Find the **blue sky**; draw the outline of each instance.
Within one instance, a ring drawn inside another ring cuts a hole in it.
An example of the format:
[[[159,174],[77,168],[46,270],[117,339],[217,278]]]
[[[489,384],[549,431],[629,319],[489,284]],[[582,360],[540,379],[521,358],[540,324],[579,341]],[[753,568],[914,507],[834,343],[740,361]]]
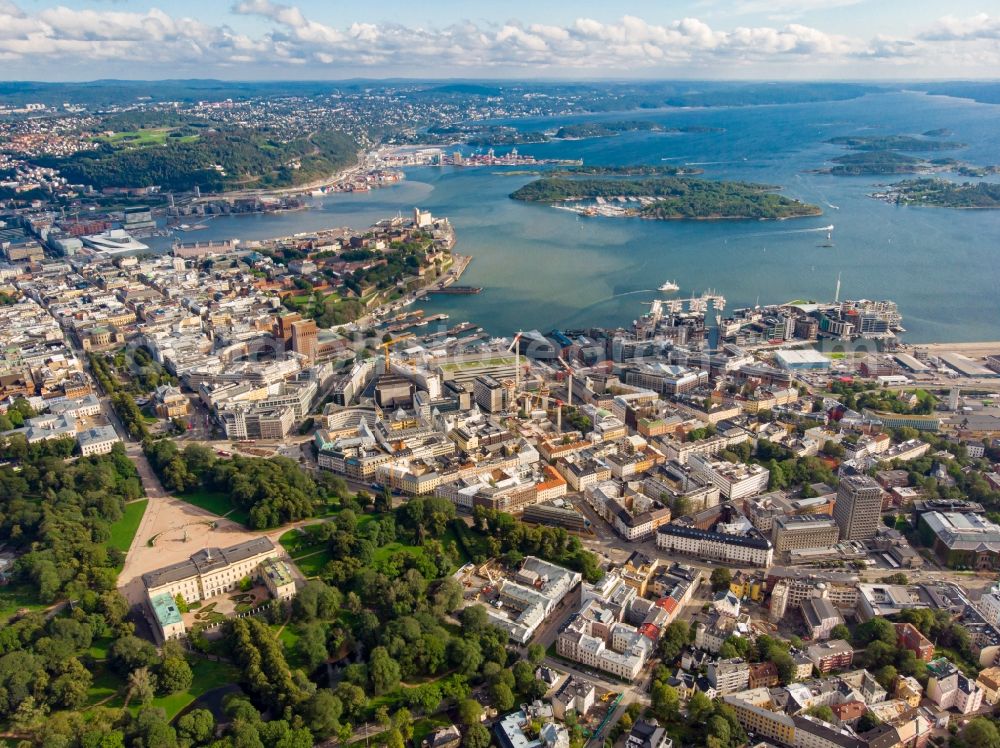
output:
[[[1000,0],[952,0],[946,4],[919,0],[695,0],[549,2],[458,0],[381,0],[377,2],[245,0],[62,0],[0,0],[0,78],[58,79],[195,77],[252,78],[438,77],[591,78],[766,78],[770,79],[1000,77]]]

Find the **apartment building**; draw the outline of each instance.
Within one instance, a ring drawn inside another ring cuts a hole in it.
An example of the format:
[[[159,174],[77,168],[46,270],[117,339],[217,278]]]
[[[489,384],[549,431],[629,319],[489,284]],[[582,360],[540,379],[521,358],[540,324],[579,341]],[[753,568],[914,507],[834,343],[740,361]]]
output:
[[[750,665],[740,658],[723,659],[710,663],[707,670],[707,676],[710,682],[722,696],[747,689],[750,675]]]
[[[927,665],[929,677],[926,690],[927,697],[942,709],[954,709],[962,714],[969,714],[977,711],[981,708],[984,695],[984,690],[976,682],[969,679],[952,663],[944,658],[938,658]]]
[[[731,500],[738,500],[764,491],[767,487],[769,479],[769,470],[759,465],[749,465],[712,459],[699,455],[690,455],[689,462],[694,472],[718,487],[722,496]]]
[[[773,546],[770,540],[762,536],[756,531],[743,535],[736,535],[703,530],[697,528],[674,523],[660,527],[656,536],[657,547],[665,551],[727,562],[737,565],[752,565],[766,567],[771,565],[773,558]]]

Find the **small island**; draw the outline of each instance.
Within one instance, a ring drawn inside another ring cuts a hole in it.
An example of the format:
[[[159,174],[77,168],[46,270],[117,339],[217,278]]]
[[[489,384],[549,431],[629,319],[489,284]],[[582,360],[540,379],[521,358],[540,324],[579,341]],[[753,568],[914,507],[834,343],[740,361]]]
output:
[[[625,121],[595,122],[578,123],[562,126],[555,132],[554,137],[558,139],[577,139],[611,137],[619,135],[625,132],[638,132],[642,131],[679,134],[712,133],[725,132],[723,128],[700,126],[667,127],[655,122],[644,120],[627,120]]]
[[[822,215],[820,207],[777,194],[773,185],[672,177],[655,177],[638,179],[606,178],[571,179],[555,177],[547,177],[530,182],[511,194],[511,199],[552,204],[556,207],[589,216],[638,217],[660,220],[733,220],[744,219],[773,220]]]
[[[703,170],[697,167],[669,165],[656,165],[642,164],[626,166],[587,165],[574,166],[550,172],[550,176],[575,176],[582,175],[632,177],[667,176],[686,176],[702,174]]]
[[[985,182],[974,182],[957,183],[942,179],[925,178],[925,179],[907,180],[888,186],[884,191],[873,193],[871,197],[898,205],[914,205],[930,207],[943,207],[961,209],[1000,209],[1000,184]]]
[[[890,135],[888,136],[847,136],[831,138],[825,142],[832,144],[845,146],[853,150],[866,151],[900,151],[921,152],[951,150],[967,147],[964,143],[932,139],[907,135]]]

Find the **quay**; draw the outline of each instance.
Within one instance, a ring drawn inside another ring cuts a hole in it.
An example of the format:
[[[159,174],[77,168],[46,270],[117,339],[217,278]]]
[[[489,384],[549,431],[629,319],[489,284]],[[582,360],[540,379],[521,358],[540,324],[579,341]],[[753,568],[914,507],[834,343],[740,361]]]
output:
[[[482,293],[483,288],[481,287],[452,285],[439,288],[432,288],[427,290],[428,294],[471,295]]]

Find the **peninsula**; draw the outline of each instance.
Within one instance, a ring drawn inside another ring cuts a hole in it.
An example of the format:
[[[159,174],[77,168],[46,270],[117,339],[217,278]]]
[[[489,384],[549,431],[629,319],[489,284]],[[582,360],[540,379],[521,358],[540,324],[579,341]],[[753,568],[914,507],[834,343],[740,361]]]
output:
[[[874,193],[871,197],[899,205],[911,205],[965,209],[1000,209],[1000,184],[985,182],[976,182],[957,183],[942,179],[927,179],[906,180],[890,186],[881,192]]]
[[[550,177],[528,183],[511,194],[511,199],[548,203],[586,215],[633,216],[662,220],[781,219],[821,215],[819,207],[777,194],[774,186],[761,184],[672,177],[655,177],[638,179],[604,178],[571,179]]]
[[[726,131],[722,128],[701,126],[667,127],[656,122],[644,120],[627,120],[623,121],[597,122],[587,122],[564,125],[557,130],[554,136],[558,139],[576,139],[610,137],[626,132],[642,131],[679,134],[684,133],[720,133]]]

